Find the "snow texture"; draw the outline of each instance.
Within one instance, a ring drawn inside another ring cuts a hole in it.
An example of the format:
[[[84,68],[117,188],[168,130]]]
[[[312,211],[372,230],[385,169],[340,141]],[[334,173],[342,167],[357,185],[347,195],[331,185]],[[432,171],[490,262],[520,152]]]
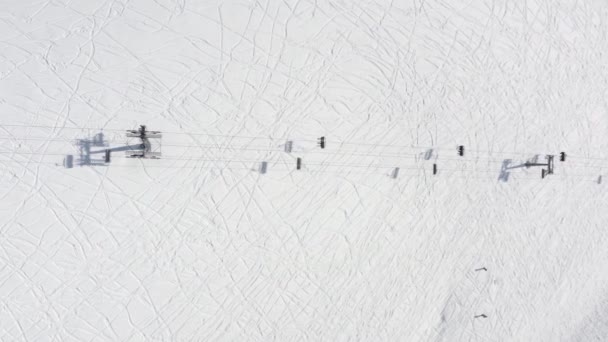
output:
[[[608,341],[608,197],[603,176],[608,165],[608,2],[604,0],[451,1],[285,0],[248,1],[124,0],[0,0],[0,341]],[[126,130],[140,127],[162,131],[162,159],[125,158]],[[525,167],[526,162],[544,163],[546,155],[557,155],[567,152],[565,163],[556,158],[554,174],[541,179],[541,166]],[[104,162],[104,149],[113,149],[111,163]],[[324,150],[317,145],[320,136],[327,137]],[[458,156],[457,146],[465,145],[465,156]],[[302,170],[296,170],[296,158],[302,158]]]

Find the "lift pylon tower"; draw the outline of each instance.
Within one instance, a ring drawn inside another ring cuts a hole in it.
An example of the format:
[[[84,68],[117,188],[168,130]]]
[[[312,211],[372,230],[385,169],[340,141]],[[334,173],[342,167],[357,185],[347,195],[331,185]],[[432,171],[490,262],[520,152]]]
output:
[[[127,151],[126,152],[126,157],[131,158],[160,159],[161,155],[161,144],[160,142],[162,135],[160,131],[148,131],[145,125],[141,125],[138,130],[128,130],[126,134],[127,138],[130,139],[137,138],[140,143],[138,144],[131,144],[128,140],[128,146],[133,148]]]
[[[541,163],[527,162],[524,164],[528,169],[528,167],[537,166],[545,166],[548,168],[544,169],[544,167],[541,171],[541,178],[543,178],[547,175],[550,175],[554,173],[554,156],[552,155],[547,155],[546,157],[547,163]]]
[[[553,174],[554,168],[554,156],[552,155],[548,155],[547,157],[546,155],[547,161],[547,174]]]

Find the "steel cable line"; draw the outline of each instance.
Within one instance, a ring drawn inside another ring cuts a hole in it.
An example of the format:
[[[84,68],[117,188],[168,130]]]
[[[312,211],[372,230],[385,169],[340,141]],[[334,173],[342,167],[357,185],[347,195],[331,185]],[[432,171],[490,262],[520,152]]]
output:
[[[467,165],[472,164],[489,164],[493,163],[498,164],[504,163],[504,160],[485,158],[466,159],[456,157],[440,158],[436,160],[413,160],[407,163],[399,162],[381,167],[385,168],[398,167],[401,165],[417,165],[428,164],[436,162],[453,164],[454,163]],[[179,156],[165,155],[160,159],[171,160],[196,161],[223,162],[221,161],[249,162],[253,163],[274,160],[271,158],[266,160],[260,159],[211,159],[207,156],[193,156],[185,157]],[[36,152],[28,152],[0,151],[0,155],[34,155],[65,156],[65,153],[58,153],[48,152],[44,153]],[[608,165],[603,164],[599,165],[574,163],[568,163],[568,169],[608,168]],[[413,159],[412,156],[400,156],[368,154],[349,154],[346,156],[368,156],[380,158],[383,157],[389,157],[397,159]],[[360,168],[360,165],[348,163],[322,162],[317,160],[314,164],[318,165],[322,164],[332,166],[345,166],[354,165]],[[121,155],[115,155],[111,158],[128,159],[134,159]],[[96,155],[102,155],[102,150],[89,154],[89,157],[93,157]],[[511,165],[519,163],[524,163],[524,161],[512,161]],[[312,165],[309,161],[307,165]],[[330,153],[334,155],[339,153]],[[77,153],[75,156],[79,156]]]
[[[450,151],[455,148],[450,147],[442,147],[415,145],[402,145],[382,144],[357,142],[339,141],[334,141],[335,145],[367,146],[412,149],[431,149],[441,151]],[[164,134],[170,134],[194,136],[199,136],[222,137],[231,139],[238,138],[264,140],[279,140],[268,137],[236,135],[218,134],[191,132],[161,131]],[[470,152],[477,152],[498,154],[519,155],[529,155],[533,152],[499,151],[481,150],[471,149],[466,150]],[[118,132],[126,132],[128,129],[113,129],[86,127],[62,127],[62,129],[85,130],[113,131]],[[54,126],[34,125],[4,124],[0,124],[0,127],[42,128],[55,129],[58,128]],[[309,140],[307,139],[297,139],[281,138],[282,141],[292,140],[290,141],[316,142],[316,139]],[[314,135],[307,135],[312,137]]]
[[[274,158],[261,159],[237,159],[233,158],[225,159],[211,159],[207,156],[191,156],[187,157],[177,156],[165,155],[160,159],[168,160],[191,161],[226,162],[240,162],[257,163],[265,161],[274,161]],[[469,160],[455,157],[453,158],[441,158],[441,162],[464,164],[477,164],[481,161],[482,163],[505,163],[503,161],[488,159],[479,159]],[[368,164],[338,163],[331,161],[316,160],[312,162],[306,162],[307,165],[315,165],[338,166],[347,167],[351,166],[356,167],[373,167],[376,165]],[[38,152],[24,152],[0,151],[0,155],[17,155],[64,156],[66,153],[56,153],[48,152],[44,153]],[[377,166],[383,168],[390,168],[401,167],[401,165],[416,165],[420,166],[424,164],[430,164],[434,161],[426,160],[414,160],[406,163],[400,162],[384,166]],[[93,157],[96,155],[102,155],[103,149],[96,153],[88,154],[89,157]],[[359,154],[362,156],[385,157],[385,155]],[[126,156],[118,155],[112,158],[127,159],[133,159]],[[392,156],[397,159],[413,158],[411,156]],[[349,154],[349,156],[358,154]],[[79,156],[77,153],[75,156]]]
[[[390,165],[376,164],[372,163],[366,164],[341,163],[317,161],[315,162],[308,162],[304,163],[304,167],[310,166],[330,168],[353,169],[359,169],[363,168],[377,170],[385,169],[389,170],[397,168],[401,170],[416,170],[421,171],[428,170],[430,163],[425,162],[410,164]],[[263,162],[258,159],[220,159],[198,158],[177,158],[174,160],[180,160],[188,162],[199,162],[220,163],[229,164],[233,163],[240,164],[250,163],[254,165]],[[441,172],[445,171],[475,173],[499,174],[505,170],[499,169],[494,169],[467,167],[459,168],[439,168]],[[184,165],[180,166],[154,165],[123,165],[113,164],[112,167],[174,168],[195,169],[203,166],[191,166]],[[275,160],[269,159],[265,162],[270,162],[273,169],[280,168],[291,169],[295,169],[294,165],[283,160]],[[12,163],[23,164],[31,161],[31,159],[22,161],[12,159],[10,160],[0,160],[0,163]],[[573,174],[569,173],[562,176],[574,177],[578,176],[587,177],[591,174]],[[60,165],[54,162],[33,161],[37,163],[52,165]],[[228,166],[220,167],[208,167],[212,169],[234,168]],[[125,156],[117,156],[117,158],[126,159],[133,159],[137,160],[137,158],[129,158]],[[33,153],[30,155],[39,155],[44,156],[44,153]],[[251,166],[242,169],[253,170]],[[102,161],[100,160],[92,160],[93,163]],[[506,171],[510,173],[516,173],[516,171]],[[58,156],[64,154],[54,154]],[[95,167],[101,165],[91,165]],[[319,172],[319,170],[309,170]],[[532,178],[537,179],[537,177]]]
[[[451,171],[446,177],[428,175],[438,180],[444,179],[483,180],[501,183],[500,179],[494,176],[482,177],[471,176],[471,174],[479,173],[486,174],[496,174],[496,171],[482,170],[464,170],[442,169],[439,171]],[[166,166],[158,165],[147,165],[142,168],[171,169],[183,169],[192,170],[197,169],[220,170],[240,170],[253,171],[252,167],[238,167],[226,166],[222,167],[212,166],[180,166],[170,165]],[[346,176],[351,174],[362,175],[381,175],[387,177],[391,177],[387,174],[381,174],[371,171],[350,171],[338,170],[334,171],[323,169],[308,169],[310,175],[321,174],[336,174]],[[597,175],[579,174],[575,175],[557,175],[557,178],[563,178],[585,180],[590,182],[597,183]],[[538,176],[523,175],[519,174],[516,178],[518,181],[522,180],[539,182]],[[420,176],[424,173],[418,172],[414,173],[400,172],[398,177],[409,177]],[[274,165],[271,169],[278,169],[284,171],[299,172],[292,167],[288,168],[282,167],[286,165]],[[113,167],[124,168],[139,168],[143,166],[139,165],[113,165]],[[57,163],[35,161],[32,163],[40,165],[59,166]],[[20,164],[26,163],[31,161],[24,162],[10,161],[0,161],[0,164],[8,162],[14,162]],[[459,175],[458,172],[466,172],[468,175]],[[422,168],[417,171],[423,171]]]
[[[317,148],[312,148],[307,150],[291,152],[291,154],[303,153],[308,154],[344,155],[353,156],[359,156],[382,157],[402,159],[412,158],[415,154],[411,152],[407,153],[360,153],[366,151],[354,150],[345,150],[341,149],[333,151],[329,150],[321,150]],[[186,144],[165,144],[160,145],[167,147],[188,147],[200,149],[218,149],[224,151],[222,152],[233,150],[268,152],[285,152],[279,147],[274,148],[268,147],[249,147],[222,145],[210,145],[200,144],[196,145]],[[453,157],[441,157],[440,155],[436,155],[430,159],[446,161],[447,160],[466,160],[483,161],[499,163],[503,163],[505,159],[475,157],[471,158]],[[28,138],[22,140],[38,140],[47,141],[52,140],[65,142],[65,139],[48,139],[35,137],[37,138]],[[580,164],[568,163],[571,165],[583,165],[587,166],[589,164]],[[525,154],[529,156],[533,153]],[[580,156],[578,160],[583,160]],[[0,137],[1,140],[5,137]],[[603,159],[595,158],[599,160]]]
[[[301,151],[302,155],[327,155],[356,156],[382,158],[403,159],[412,159],[416,160],[416,155],[398,154],[364,153],[357,153],[357,151],[326,151],[315,149],[310,151]],[[489,158],[481,158],[467,159],[460,157],[437,157],[426,160],[437,160],[453,162],[472,162],[503,163],[505,160]],[[240,148],[236,147],[231,149],[223,148],[220,152],[224,154],[228,151],[248,151],[271,152],[276,152],[283,153],[283,151],[276,149],[252,148]],[[0,151],[0,154],[7,154],[40,155],[65,155],[70,153],[52,152],[43,153],[37,152],[4,151]],[[179,156],[168,155],[164,154],[162,159],[170,159],[177,160],[188,159],[203,158],[206,156],[193,156],[186,158],[182,158]],[[94,151],[90,154],[102,154],[105,150],[100,148],[99,150]],[[209,149],[219,149],[216,147],[210,146]],[[298,155],[300,154],[292,152],[290,155]],[[422,158],[417,161],[422,163]],[[165,147],[169,145],[161,145]],[[131,150],[136,151],[136,149],[132,149]],[[120,156],[115,157],[120,158]]]
[[[316,149],[308,151],[302,151],[302,153],[307,154],[335,155],[354,156],[360,156],[380,158],[402,159],[400,160],[411,159],[413,163],[424,163],[428,161],[416,158],[416,155],[400,154],[372,153],[356,153],[359,151],[344,151],[340,150],[334,151],[327,151]],[[454,162],[463,164],[478,163],[504,163],[506,159],[484,158],[476,157],[472,158],[454,157],[445,157],[435,156],[432,161],[438,161],[450,163]],[[0,154],[23,155],[66,155],[66,153],[55,152],[57,153],[49,152],[42,153],[36,152],[6,151],[0,151]],[[575,163],[569,162],[568,165],[571,168],[600,168],[608,166],[603,164],[596,165],[588,163]],[[230,149],[236,151],[241,150],[269,152],[283,152],[282,150],[273,148],[243,148],[235,147]],[[190,160],[207,158],[209,156],[192,156],[188,157],[165,155],[162,159],[179,160]],[[100,149],[88,155],[100,154],[105,151]],[[184,145],[199,148],[203,146],[189,145]],[[520,163],[524,161],[512,161],[513,164]],[[228,149],[225,148],[220,152],[225,153]],[[217,148],[219,147],[210,145],[209,148]],[[113,158],[125,158],[121,156],[116,156]],[[248,162],[256,162],[253,160],[245,160]]]
[[[237,163],[251,163],[272,162],[276,163],[277,161],[273,159],[268,159],[264,160],[258,159],[214,159],[202,157],[180,158],[164,157],[159,160],[172,160],[196,162],[198,161],[205,162],[214,162]],[[394,165],[389,166],[387,165],[341,163],[320,161],[315,161],[313,162],[304,162],[305,165],[325,166],[332,167],[347,167],[362,168],[369,167],[384,168],[391,169],[397,167],[408,168],[404,166]],[[54,153],[24,153],[21,155],[36,155],[43,156],[48,155],[63,156],[66,154]],[[132,158],[124,156],[115,156],[116,159],[136,160],[140,158]],[[0,154],[12,154],[9,152],[0,152]],[[284,162],[285,165],[291,165],[290,163]],[[417,169],[421,167],[414,167]],[[78,158],[78,155],[74,156]],[[412,164],[406,164],[407,166]]]
[[[268,152],[283,151],[279,148],[223,145],[219,144],[161,144],[161,146],[176,147],[185,147],[228,150],[238,150]],[[456,148],[408,145],[397,145],[336,141],[335,145],[340,146],[344,145],[353,146],[385,147],[415,150],[454,151]],[[299,151],[299,153],[313,153],[335,155],[348,153],[348,155],[357,156],[389,157],[394,158],[410,158],[411,156],[398,153],[394,154],[384,153],[363,153],[359,150],[349,150],[325,151],[312,148],[309,150]],[[268,137],[212,134],[187,132],[179,132],[163,131],[162,133],[170,134],[187,135],[222,137],[229,139],[238,138],[264,140],[275,140]],[[481,150],[467,148],[467,153],[483,153],[489,155],[499,154],[500,155],[524,155],[529,156],[536,153]],[[32,140],[69,142],[71,139],[63,138],[29,137],[21,138],[0,136],[0,140],[21,140],[25,141]],[[7,124],[1,124],[0,127],[42,128],[55,129],[55,126],[35,125]],[[128,130],[120,129],[104,129],[89,127],[63,127],[63,129],[83,130],[87,129],[92,130],[125,132]],[[591,160],[604,161],[608,162],[608,158],[599,158],[569,155],[568,158],[580,160]],[[477,157],[476,160],[480,161],[497,162],[495,163],[504,162],[504,160],[489,158],[481,158]],[[293,140],[283,139],[283,141],[316,142],[316,140],[296,139]],[[440,160],[461,159],[457,158],[434,156]],[[578,164],[593,167],[608,167],[603,165],[598,165]],[[118,141],[113,139],[105,141],[110,142],[124,143],[124,141]]]
[[[86,127],[59,127],[55,126],[35,125],[4,124],[0,124],[0,127],[28,128],[44,128],[48,129],[75,130],[93,130],[97,131],[124,132],[129,129],[121,129]],[[174,134],[178,135],[199,136],[221,137],[232,138],[259,139],[271,139],[267,137],[238,135],[216,134],[209,133],[189,132],[166,131],[162,131],[163,134]],[[317,141],[315,140],[307,140],[310,141]]]

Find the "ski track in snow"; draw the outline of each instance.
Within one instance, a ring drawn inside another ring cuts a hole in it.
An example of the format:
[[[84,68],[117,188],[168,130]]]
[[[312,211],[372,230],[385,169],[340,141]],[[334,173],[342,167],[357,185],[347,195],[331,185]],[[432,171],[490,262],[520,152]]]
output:
[[[600,181],[608,164],[607,41],[608,5],[604,0],[502,2],[475,0],[461,4],[435,0],[403,2],[287,0],[258,2],[162,0],[62,1],[35,2],[10,0],[0,4],[0,142],[0,340],[123,341],[153,340],[252,341],[598,341],[608,339],[607,314],[606,184]],[[115,152],[109,165],[103,165],[103,149],[91,140],[101,132],[110,148],[126,146],[125,131],[141,124],[163,132],[161,160],[136,160]],[[526,168],[523,163],[555,153],[555,174],[540,180],[540,167]],[[81,156],[77,140],[89,144],[92,154]],[[74,155],[74,168],[63,168],[65,155]],[[321,135],[327,138],[326,150],[316,146]],[[287,140],[294,142],[291,154],[283,151]],[[302,171],[294,170],[297,156],[303,159]],[[559,162],[559,150],[568,152],[567,162]],[[457,145],[466,147],[465,157],[456,155]]]

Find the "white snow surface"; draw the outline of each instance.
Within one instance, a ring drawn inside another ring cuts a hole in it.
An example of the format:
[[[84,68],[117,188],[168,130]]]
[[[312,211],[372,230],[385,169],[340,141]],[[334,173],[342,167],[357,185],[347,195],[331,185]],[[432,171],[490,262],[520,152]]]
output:
[[[608,164],[608,2],[604,0],[451,1],[277,0],[250,1],[172,0],[2,0],[0,8],[0,341],[608,341],[608,179],[601,181]],[[130,159],[115,151],[109,164],[103,163],[103,149],[125,147],[125,131],[143,125],[163,132],[161,160]],[[541,180],[541,167],[520,167],[528,160],[543,162],[546,154],[556,155],[554,173]],[[106,146],[91,146],[90,159],[80,159],[78,143],[102,133]],[[63,167],[65,155],[74,155],[74,168]],[[326,149],[316,146],[320,136],[326,136]],[[296,157],[302,158],[303,170],[295,170]],[[456,146],[465,145],[465,156],[458,156]],[[293,141],[292,153],[285,152],[286,141]],[[558,161],[561,150],[568,154],[565,162]],[[512,168],[501,174],[504,159]]]

